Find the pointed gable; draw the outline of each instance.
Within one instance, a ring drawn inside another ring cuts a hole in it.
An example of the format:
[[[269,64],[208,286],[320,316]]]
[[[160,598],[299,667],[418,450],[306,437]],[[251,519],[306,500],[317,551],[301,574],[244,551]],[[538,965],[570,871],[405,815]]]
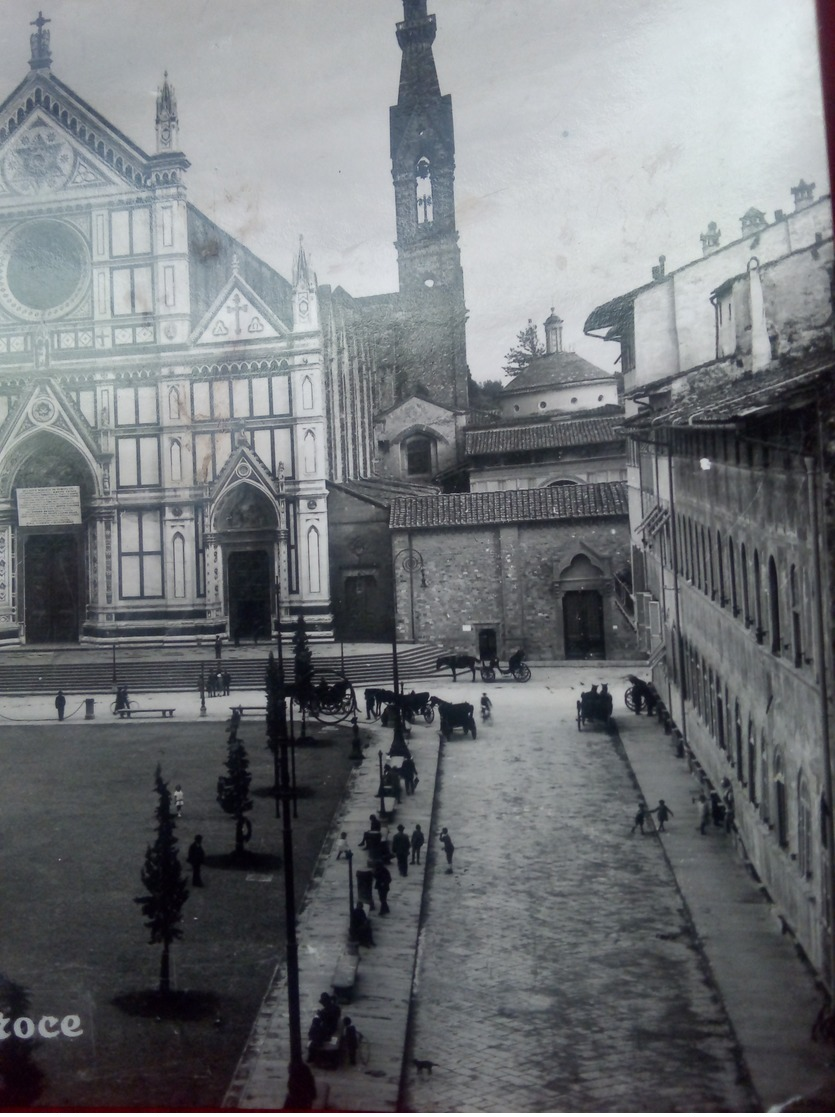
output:
[[[192,339],[196,345],[216,345],[231,342],[237,344],[248,341],[259,341],[287,336],[290,331],[270,310],[263,301],[237,273],[233,273],[223,289],[194,331]]]

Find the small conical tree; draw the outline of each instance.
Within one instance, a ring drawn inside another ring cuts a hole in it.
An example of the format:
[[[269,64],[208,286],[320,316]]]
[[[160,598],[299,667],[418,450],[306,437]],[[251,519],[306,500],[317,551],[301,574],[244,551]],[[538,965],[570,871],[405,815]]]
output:
[[[157,834],[155,842],[147,847],[144,866],[141,872],[141,881],[149,894],[135,898],[147,920],[145,926],[150,932],[150,944],[163,943],[160,973],[159,992],[164,994],[170,992],[170,944],[184,934],[179,925],[182,919],[182,908],[189,894],[186,878],[182,873],[176,835],[176,819],[171,809],[171,796],[166,782],[162,779],[161,768],[157,765],[155,776],[155,784],[158,800],[155,816],[157,820]]]
[[[251,822],[245,816],[254,806],[248,792],[251,780],[248,756],[243,742],[230,742],[226,763],[227,775],[218,777],[217,790],[217,800],[224,811],[234,817],[236,826],[235,833],[235,855],[239,857],[244,853],[245,843],[250,840],[252,831]]]
[[[299,614],[292,639],[294,654],[296,693],[302,697],[312,685],[313,676],[312,655],[309,646],[305,621],[303,615]]]

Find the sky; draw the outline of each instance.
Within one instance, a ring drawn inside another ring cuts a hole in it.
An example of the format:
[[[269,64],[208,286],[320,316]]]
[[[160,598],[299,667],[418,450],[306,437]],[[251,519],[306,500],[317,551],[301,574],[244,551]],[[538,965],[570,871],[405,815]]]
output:
[[[452,96],[456,143],[456,202],[468,316],[468,360],[475,380],[501,379],[505,355],[530,318],[541,327],[552,306],[564,321],[563,346],[614,372],[618,346],[583,336],[583,322],[595,306],[646,282],[662,254],[668,272],[701,255],[700,234],[715,220],[726,244],[739,237],[739,218],[751,205],[767,213],[794,208],[790,188],[802,178],[816,184],[816,196],[829,192],[814,0],[428,0],[438,23],[434,54],[442,91]],[[212,0],[54,0],[42,13],[51,19],[52,72],[147,152],[155,149],[155,97],[166,69],[178,100],[181,148],[190,160],[189,200],[283,275],[290,276],[300,234],[319,281],[361,296],[397,290],[394,208],[387,113],[396,100],[400,63],[394,25],[404,15],[401,0],[256,0],[235,4]],[[38,10],[17,0],[0,0],[0,67],[7,96],[28,72],[30,22]]]

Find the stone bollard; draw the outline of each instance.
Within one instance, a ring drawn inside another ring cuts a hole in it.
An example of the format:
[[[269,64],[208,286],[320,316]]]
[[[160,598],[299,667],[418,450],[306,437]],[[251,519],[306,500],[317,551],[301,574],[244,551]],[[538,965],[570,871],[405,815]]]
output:
[[[95,704],[95,698],[85,698],[85,720],[94,720],[95,716],[94,710]]]

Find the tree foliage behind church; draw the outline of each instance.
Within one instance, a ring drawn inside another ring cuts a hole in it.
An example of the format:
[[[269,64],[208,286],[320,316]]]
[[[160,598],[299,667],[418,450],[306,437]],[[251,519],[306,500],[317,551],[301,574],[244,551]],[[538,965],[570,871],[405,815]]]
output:
[[[525,369],[536,358],[545,355],[545,348],[539,339],[537,325],[529,318],[526,328],[517,333],[517,345],[505,354],[505,364],[502,369],[508,377],[513,377]]]

